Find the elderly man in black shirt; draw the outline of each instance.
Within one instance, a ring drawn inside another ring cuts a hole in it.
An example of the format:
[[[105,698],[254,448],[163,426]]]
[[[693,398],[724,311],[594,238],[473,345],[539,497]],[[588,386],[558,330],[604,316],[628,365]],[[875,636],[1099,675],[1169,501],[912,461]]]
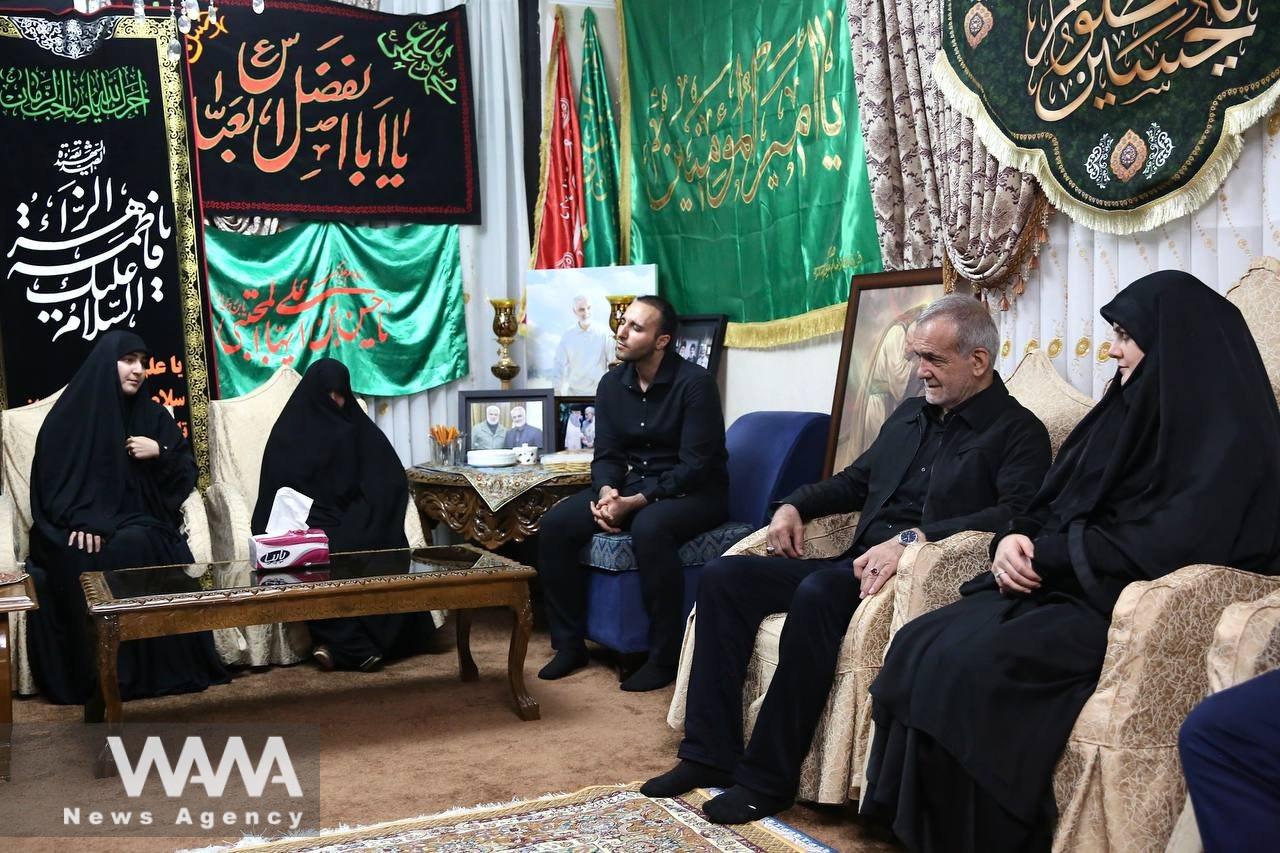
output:
[[[621,685],[625,691],[656,690],[674,681],[684,621],[683,568],[676,552],[684,542],[723,523],[727,516],[728,475],[724,425],[717,382],[706,370],[680,357],[672,346],[678,318],[670,303],[657,296],[641,296],[630,305],[617,332],[617,354],[622,363],[601,377],[596,394],[595,446],[591,488],[563,500],[547,513],[540,526],[538,568],[544,589],[555,657],[539,672],[540,679],[557,680],[586,665],[585,622],[587,575],[578,562],[578,552],[596,531],[631,531],[645,607],[651,622],[647,662]]]
[[[676,796],[696,787],[724,787],[728,790],[704,804],[705,815],[719,823],[742,823],[789,808],[798,787],[800,770],[829,693],[843,637],[861,599],[876,593],[893,574],[908,544],[940,539],[965,529],[996,531],[1027,507],[1042,481],[1052,456],[1047,431],[1034,415],[1012,398],[991,366],[999,335],[985,308],[969,296],[952,295],[933,303],[921,314],[910,346],[919,360],[917,371],[925,386],[925,396],[906,399],[889,417],[871,447],[847,468],[828,480],[798,489],[777,507],[767,533],[767,557],[739,556],[716,559],[704,568],[698,594],[695,643],[683,739],[676,768],[647,782],[640,790],[650,797]],[[742,688],[757,629],[764,616],[789,611],[780,642],[778,665],[748,745],[743,749]],[[859,509],[862,513],[850,550],[835,560],[804,560],[803,525],[807,519]]]

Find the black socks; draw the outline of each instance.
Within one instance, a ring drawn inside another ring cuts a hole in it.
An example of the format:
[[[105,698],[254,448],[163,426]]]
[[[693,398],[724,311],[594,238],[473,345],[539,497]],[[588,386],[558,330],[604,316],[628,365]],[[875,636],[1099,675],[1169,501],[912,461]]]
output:
[[[791,799],[779,799],[755,792],[741,785],[735,785],[719,795],[706,802],[703,806],[703,812],[711,822],[719,824],[741,824],[768,817],[785,810],[794,804]]]
[[[648,661],[634,673],[621,683],[621,689],[630,692],[643,692],[655,690],[665,687],[675,681],[677,673],[677,667],[658,664],[652,661]]]
[[[697,788],[716,787],[725,787],[732,784],[732,774],[714,767],[685,759],[681,759],[673,769],[651,779],[640,788],[640,792],[648,797],[655,798],[676,797]]]
[[[553,659],[539,671],[538,678],[545,680],[558,680],[587,665],[589,661],[589,656],[585,647],[558,650]]]

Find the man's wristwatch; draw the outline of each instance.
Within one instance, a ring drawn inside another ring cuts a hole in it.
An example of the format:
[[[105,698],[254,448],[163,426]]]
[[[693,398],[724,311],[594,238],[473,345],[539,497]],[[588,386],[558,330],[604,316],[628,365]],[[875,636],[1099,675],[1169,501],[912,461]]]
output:
[[[918,541],[919,539],[919,535],[915,529],[908,529],[899,533],[897,539],[898,543],[904,546],[908,546]]]

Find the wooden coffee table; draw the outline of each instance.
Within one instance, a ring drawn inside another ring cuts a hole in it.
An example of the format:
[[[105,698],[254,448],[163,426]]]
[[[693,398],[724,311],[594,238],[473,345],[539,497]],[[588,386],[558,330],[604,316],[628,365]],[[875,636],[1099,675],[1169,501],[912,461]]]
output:
[[[5,694],[0,699],[0,780],[9,781],[10,754],[13,716],[12,711],[12,693],[8,613],[35,610],[37,606],[33,580],[29,575],[13,583],[0,584],[0,686]]]
[[[334,554],[328,566],[309,568],[329,571],[329,579],[304,582],[270,582],[242,562],[144,568],[82,574],[81,581],[94,631],[100,694],[85,707],[85,722],[120,723],[123,717],[117,674],[117,651],[123,641],[277,622],[289,622],[349,616],[381,615],[442,609],[455,611],[460,677],[465,682],[478,680],[478,669],[470,651],[470,608],[497,606],[512,609],[514,619],[508,655],[508,676],[518,715],[525,720],[540,719],[539,705],[526,690],[523,669],[532,623],[528,583],[536,571],[514,561],[467,545]]]

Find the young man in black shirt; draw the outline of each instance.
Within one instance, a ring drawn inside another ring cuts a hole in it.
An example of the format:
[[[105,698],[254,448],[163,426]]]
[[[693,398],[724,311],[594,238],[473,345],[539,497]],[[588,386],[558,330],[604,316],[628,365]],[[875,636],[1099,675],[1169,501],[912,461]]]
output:
[[[679,765],[641,787],[647,796],[675,796],[697,787],[725,787],[729,790],[705,804],[704,813],[716,823],[740,823],[764,817],[790,807],[799,783],[800,769],[829,694],[843,637],[861,599],[876,593],[895,572],[900,557],[909,543],[938,540],[963,530],[997,531],[1028,507],[1050,463],[1050,442],[1044,425],[1010,396],[991,364],[999,337],[987,310],[970,296],[952,295],[931,304],[921,314],[910,346],[919,360],[917,371],[925,386],[925,396],[908,398],[889,416],[871,447],[845,470],[820,483],[802,487],[781,501],[768,528],[767,555],[719,558],[705,565],[698,592],[695,643]],[[758,626],[767,614],[789,611],[780,644],[778,664],[748,745],[743,749],[742,689]],[[851,549],[835,560],[804,560],[803,522],[827,514],[861,511]]]
[[[540,524],[538,570],[542,580],[555,655],[538,676],[553,681],[586,665],[585,626],[587,575],[578,561],[579,551],[597,531],[631,530],[643,597],[651,623],[648,661],[621,685],[627,691],[659,689],[674,681],[683,631],[683,568],[676,552],[688,540],[723,523],[727,516],[728,477],[723,418],[717,382],[706,370],[679,357],[673,346],[677,317],[670,303],[658,296],[640,296],[628,308],[617,333],[617,355],[622,363],[601,377],[596,394],[595,448],[591,488],[562,501],[548,512]]]

